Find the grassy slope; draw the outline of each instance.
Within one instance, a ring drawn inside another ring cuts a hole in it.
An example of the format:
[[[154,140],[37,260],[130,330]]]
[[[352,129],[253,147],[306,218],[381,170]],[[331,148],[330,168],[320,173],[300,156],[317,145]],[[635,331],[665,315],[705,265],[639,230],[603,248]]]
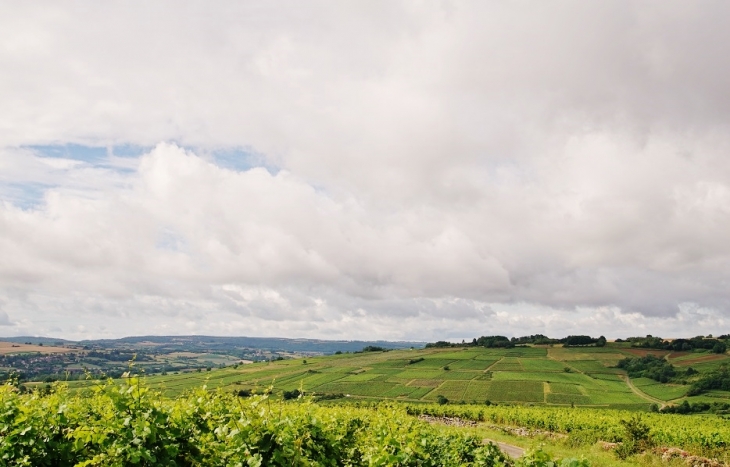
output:
[[[263,389],[273,384],[275,391],[302,389],[309,392],[349,395],[356,398],[395,398],[408,401],[435,401],[440,394],[455,402],[460,401],[481,403],[485,401],[626,408],[647,408],[650,402],[636,394],[618,377],[624,373],[613,367],[619,359],[633,354],[617,345],[600,348],[564,348],[558,346],[547,348],[530,347],[503,350],[478,348],[405,350],[336,355],[296,360],[251,364],[208,371],[148,377],[148,383],[173,397],[188,389],[206,384],[208,388],[222,388],[233,391],[244,389]],[[638,389],[661,400],[676,401],[684,395],[686,387],[657,384],[650,380],[638,379],[633,381]],[[678,365],[683,361],[703,358],[706,354],[672,355]],[[729,358],[723,355],[723,360],[712,360],[692,367],[715,366]],[[713,394],[713,400],[730,399],[730,393]]]

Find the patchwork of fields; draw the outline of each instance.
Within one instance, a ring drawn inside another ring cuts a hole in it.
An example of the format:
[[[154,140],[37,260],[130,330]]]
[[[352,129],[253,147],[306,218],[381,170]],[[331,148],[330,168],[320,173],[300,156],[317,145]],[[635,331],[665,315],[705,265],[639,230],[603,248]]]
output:
[[[635,350],[612,347],[600,348],[566,348],[556,347],[522,347],[510,349],[490,349],[480,348],[401,350],[359,353],[243,365],[208,371],[148,377],[148,384],[173,397],[190,388],[205,385],[211,389],[262,391],[270,386],[277,392],[299,389],[308,393],[325,394],[340,394],[354,398],[385,398],[416,402],[434,402],[442,395],[453,402],[482,403],[487,401],[542,405],[565,405],[628,408],[646,408],[653,402],[645,396],[635,393],[624,380],[626,374],[615,366],[620,359],[633,355]],[[640,378],[632,381],[638,390],[658,400],[675,401],[685,396],[688,386],[660,384],[652,380]],[[708,359],[702,354],[675,354],[671,356],[678,365],[690,360],[695,365],[718,365],[722,360],[715,357]],[[730,394],[721,393],[714,398],[730,398]]]

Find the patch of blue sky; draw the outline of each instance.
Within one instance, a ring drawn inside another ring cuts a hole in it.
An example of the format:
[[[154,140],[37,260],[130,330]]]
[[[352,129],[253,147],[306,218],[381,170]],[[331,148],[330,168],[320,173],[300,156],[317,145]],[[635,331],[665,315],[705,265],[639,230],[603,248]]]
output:
[[[29,149],[41,157],[69,159],[79,161],[95,167],[110,168],[122,172],[134,170],[130,166],[126,166],[117,158],[128,159],[138,158],[153,148],[130,144],[126,144],[110,146],[100,146],[73,144],[60,144],[58,145],[36,145],[24,146],[23,149]],[[203,154],[219,167],[240,172],[259,167],[264,168],[273,175],[279,173],[279,168],[270,163],[264,156],[249,149],[238,147],[231,147],[209,151],[201,148],[187,148],[192,152],[199,155]]]
[[[11,204],[16,207],[25,210],[32,210],[37,208],[44,203],[45,193],[50,187],[49,185],[37,183],[27,182],[21,183],[5,182],[0,184],[0,199]]]
[[[162,230],[158,236],[155,245],[155,249],[164,250],[180,252],[186,251],[187,243],[184,237],[173,230],[167,228]]]
[[[109,162],[113,157],[122,158],[137,158],[152,148],[129,144],[110,146],[99,146],[75,144],[63,144],[61,145],[36,145],[24,146],[23,149],[29,149],[41,157],[70,159],[83,162],[93,166],[115,166]]]
[[[279,168],[269,163],[263,155],[247,149],[239,148],[228,148],[211,151],[210,155],[213,161],[219,167],[240,172],[259,167],[264,168],[273,175],[279,172]]]
[[[89,146],[74,144],[65,144],[63,145],[35,145],[23,147],[31,150],[42,157],[70,159],[81,161],[94,165],[96,165],[106,160],[108,156],[108,152],[107,147]]]
[[[125,144],[123,145],[115,145],[110,148],[110,155],[118,157],[139,157],[144,154],[151,151],[154,148],[130,144]]]
[[[30,150],[40,158],[49,160],[54,159],[62,159],[74,161],[88,167],[112,171],[121,175],[129,175],[137,170],[137,160],[152,148],[129,144],[110,146],[100,146],[73,144],[59,144],[57,145],[35,145],[23,146],[22,149]]]

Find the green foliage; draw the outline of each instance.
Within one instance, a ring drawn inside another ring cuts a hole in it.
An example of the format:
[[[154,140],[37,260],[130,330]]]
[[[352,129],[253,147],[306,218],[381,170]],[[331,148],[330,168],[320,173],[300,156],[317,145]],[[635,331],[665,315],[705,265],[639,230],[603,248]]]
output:
[[[478,346],[482,346],[488,348],[511,348],[515,347],[515,343],[508,338],[504,336],[482,336],[477,338],[474,344]]]
[[[730,390],[730,369],[725,365],[723,365],[715,371],[711,373],[704,375],[698,380],[693,383],[687,394],[691,396],[697,395],[713,389],[718,389],[727,391]]]
[[[592,346],[603,347],[606,343],[606,339],[602,336],[597,339],[589,336],[583,335],[572,335],[560,340],[563,343],[564,347],[581,346]]]
[[[22,394],[10,385],[0,388],[0,465],[25,466],[273,466],[344,466],[349,465],[450,466],[504,465],[507,460],[495,446],[482,444],[481,439],[453,429],[440,429],[419,421],[397,406],[385,404],[369,409],[344,406],[325,407],[309,402],[276,402],[263,395],[242,399],[230,393],[210,392],[202,388],[170,401],[147,389],[138,378],[129,378],[125,384],[103,383],[89,389],[72,393],[64,386],[56,384],[48,394],[37,392]]]
[[[706,402],[699,402],[691,403],[685,400],[678,405],[668,405],[661,409],[661,413],[688,414],[710,412],[708,413],[725,414],[730,413],[730,403],[724,402],[714,402],[710,403]]]
[[[626,370],[630,377],[635,378],[643,377],[652,379],[664,383],[668,382],[676,373],[674,366],[663,359],[658,358],[652,355],[647,355],[643,357],[626,358],[619,361],[616,367]]]
[[[650,432],[651,430],[639,413],[627,420],[621,420],[621,424],[623,425],[626,432],[624,439],[640,443],[649,444],[651,439]]]
[[[408,412],[415,415],[424,414],[440,417],[456,417],[467,420],[474,420],[496,425],[516,426],[566,434],[568,438],[568,443],[578,446],[591,443],[598,439],[609,442],[638,441],[642,439],[642,424],[651,427],[649,440],[657,445],[675,446],[697,454],[710,456],[727,454],[727,448],[730,443],[730,426],[717,416],[696,416],[689,422],[686,416],[680,415],[653,413],[643,413],[640,422],[632,425],[631,420],[637,413],[611,409],[599,409],[513,406],[505,405],[467,405],[407,404]],[[627,425],[620,420],[627,420],[631,423]]]
[[[568,446],[574,448],[590,446],[601,440],[603,434],[600,430],[594,429],[585,429],[583,430],[575,430],[570,432],[564,442]]]
[[[446,341],[438,341],[434,343],[428,343],[424,346],[427,348],[443,348],[452,347],[455,345],[451,343]]]
[[[288,391],[284,391],[282,395],[284,400],[290,400],[299,398],[302,393],[297,389],[293,389],[295,390]]]
[[[514,463],[515,467],[590,467],[590,462],[586,459],[567,458],[562,460],[554,460],[545,452],[541,449],[528,451]]]
[[[689,351],[702,349],[706,350],[710,350],[716,353],[723,353],[727,350],[726,343],[719,339],[714,339],[709,336],[698,336],[687,339],[675,339],[666,341],[658,337],[648,335],[644,338],[640,337],[632,337],[625,340],[631,342],[633,347],[638,347],[677,351]],[[720,336],[721,339],[725,339],[728,336]]]
[[[650,433],[650,427],[644,421],[639,413],[629,419],[620,421],[625,431],[621,445],[616,450],[617,455],[621,458],[625,458],[629,455],[649,449],[654,445]]]

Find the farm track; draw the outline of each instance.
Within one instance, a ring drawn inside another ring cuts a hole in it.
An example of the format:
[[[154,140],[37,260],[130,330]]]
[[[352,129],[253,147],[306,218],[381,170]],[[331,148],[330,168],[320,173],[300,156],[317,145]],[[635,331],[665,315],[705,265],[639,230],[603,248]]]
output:
[[[483,442],[490,442],[496,444],[500,450],[509,456],[516,459],[520,457],[525,453],[525,449],[517,446],[489,439],[484,439]]]
[[[417,419],[433,424],[438,424],[462,428],[473,428],[479,425],[476,421],[454,417],[437,417],[426,415],[420,415]],[[487,438],[483,439],[483,443],[492,443],[498,446],[502,452],[515,459],[520,457],[524,454],[525,449],[518,446],[502,442]]]
[[[629,376],[623,375],[619,375],[619,379],[620,378],[625,381],[628,386],[636,395],[654,403],[658,404],[660,409],[664,408],[667,405],[666,402],[652,396],[642,391],[634,385]]]

